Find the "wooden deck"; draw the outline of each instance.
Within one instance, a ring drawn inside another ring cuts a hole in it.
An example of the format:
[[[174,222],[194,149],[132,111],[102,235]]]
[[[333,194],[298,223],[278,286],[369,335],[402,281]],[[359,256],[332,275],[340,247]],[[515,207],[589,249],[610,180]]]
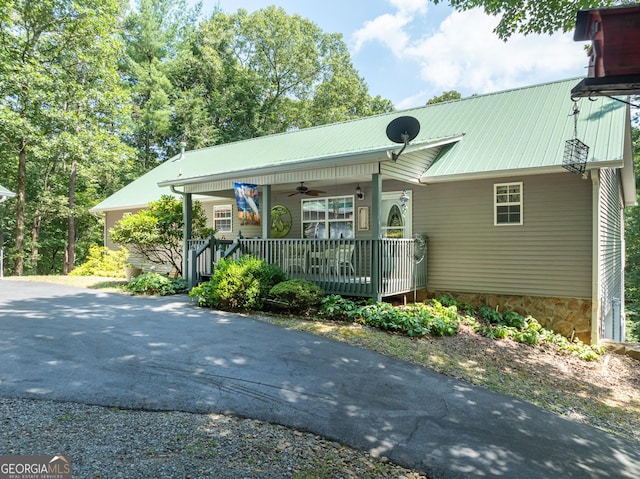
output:
[[[326,239],[248,239],[242,238],[232,241],[222,241],[213,238],[204,240],[190,240],[187,279],[194,284],[210,277],[217,260],[222,257],[239,257],[247,253],[263,259],[268,263],[276,264],[291,278],[300,278],[315,282],[328,294],[377,298],[394,295],[425,288],[427,284],[427,271],[426,250],[422,260],[417,262],[414,254],[415,242],[411,239]]]

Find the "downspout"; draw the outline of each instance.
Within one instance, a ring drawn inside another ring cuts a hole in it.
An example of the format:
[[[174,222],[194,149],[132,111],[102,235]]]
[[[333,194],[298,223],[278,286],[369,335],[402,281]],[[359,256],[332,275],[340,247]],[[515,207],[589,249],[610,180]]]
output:
[[[598,344],[600,337],[601,312],[600,293],[600,237],[599,233],[600,229],[600,189],[599,170],[593,168],[590,172],[592,183],[592,287],[591,330],[591,344],[594,345]]]

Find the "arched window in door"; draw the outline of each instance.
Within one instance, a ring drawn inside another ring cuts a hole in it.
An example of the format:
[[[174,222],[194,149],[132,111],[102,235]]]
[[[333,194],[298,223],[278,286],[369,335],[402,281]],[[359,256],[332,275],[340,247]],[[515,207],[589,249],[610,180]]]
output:
[[[412,233],[412,221],[411,190],[403,192],[382,192],[381,229],[382,237],[389,238],[410,238]],[[401,194],[408,195],[408,200],[401,201]]]
[[[405,221],[404,220],[400,208],[394,204],[389,211],[384,233],[384,237],[391,238],[403,238],[404,236]]]

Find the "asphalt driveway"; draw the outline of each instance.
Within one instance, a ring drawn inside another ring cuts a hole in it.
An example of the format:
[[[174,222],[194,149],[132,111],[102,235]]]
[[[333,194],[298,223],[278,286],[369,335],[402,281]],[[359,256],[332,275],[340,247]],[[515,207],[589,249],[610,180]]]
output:
[[[431,478],[503,477],[508,478],[640,478],[640,452],[637,445],[583,424],[576,423],[517,400],[362,349],[299,332],[287,330],[245,316],[197,308],[185,297],[152,298],[127,296],[56,285],[0,280],[0,395],[5,397],[40,398],[136,409],[227,413],[281,424],[325,436],[351,446],[381,454],[402,465],[424,471]]]

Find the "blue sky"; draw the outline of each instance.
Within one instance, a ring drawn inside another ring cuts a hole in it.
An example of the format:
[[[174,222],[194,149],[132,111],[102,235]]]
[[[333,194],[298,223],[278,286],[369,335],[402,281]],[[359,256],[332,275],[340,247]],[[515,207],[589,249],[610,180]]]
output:
[[[297,14],[311,20],[327,33],[341,33],[350,50],[353,63],[367,84],[372,95],[379,95],[392,101],[398,110],[426,104],[427,100],[448,90],[457,90],[464,96],[479,94],[562,79],[585,76],[587,61],[583,42],[573,42],[572,33],[535,36],[514,36],[507,42],[500,41],[492,31],[498,21],[477,9],[466,12],[457,12],[445,5],[435,5],[425,0],[203,0],[203,12],[209,14],[217,4],[227,14],[243,8],[251,12],[269,5],[281,7],[289,14]]]

